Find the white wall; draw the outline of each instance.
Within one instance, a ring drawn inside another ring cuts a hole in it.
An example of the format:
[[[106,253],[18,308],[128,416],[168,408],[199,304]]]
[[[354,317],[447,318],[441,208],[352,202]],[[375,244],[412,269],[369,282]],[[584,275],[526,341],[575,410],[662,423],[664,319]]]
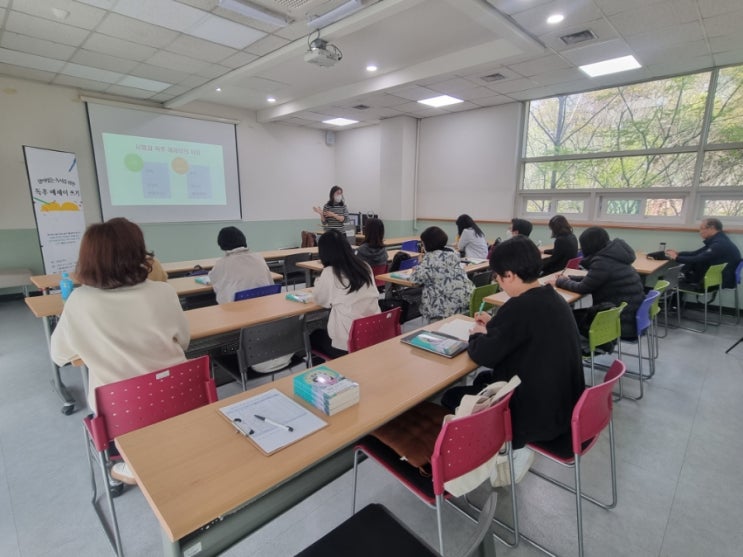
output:
[[[455,219],[460,213],[469,213],[475,220],[482,219],[505,220],[513,217],[518,170],[519,136],[518,131],[523,107],[518,102],[505,105],[423,119],[420,128],[417,204],[418,218],[444,218]]]
[[[379,213],[381,209],[380,182],[381,163],[380,158],[380,126],[370,126],[336,133],[335,154],[335,183],[344,189],[344,194],[351,212],[368,212]]]

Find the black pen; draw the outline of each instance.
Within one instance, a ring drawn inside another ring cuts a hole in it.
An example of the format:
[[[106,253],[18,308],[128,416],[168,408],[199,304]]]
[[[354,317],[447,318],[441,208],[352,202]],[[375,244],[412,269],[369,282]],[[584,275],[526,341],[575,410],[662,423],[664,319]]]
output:
[[[260,420],[275,426],[283,428],[290,432],[294,431],[293,427],[274,421],[269,418],[262,416],[258,415],[254,415],[254,417]]]

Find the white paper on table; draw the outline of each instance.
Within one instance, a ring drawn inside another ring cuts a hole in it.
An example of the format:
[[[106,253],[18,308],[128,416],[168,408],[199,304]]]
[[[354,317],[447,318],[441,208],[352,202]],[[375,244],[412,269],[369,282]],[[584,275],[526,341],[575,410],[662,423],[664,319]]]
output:
[[[464,341],[468,341],[470,335],[469,331],[475,326],[476,322],[457,318],[446,323],[437,329],[437,331],[453,336]]]

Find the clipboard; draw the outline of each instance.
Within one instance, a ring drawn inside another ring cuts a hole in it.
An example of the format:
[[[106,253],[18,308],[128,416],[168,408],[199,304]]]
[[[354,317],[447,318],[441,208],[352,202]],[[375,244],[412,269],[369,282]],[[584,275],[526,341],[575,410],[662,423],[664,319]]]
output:
[[[328,425],[324,420],[276,389],[271,389],[263,393],[218,409],[219,413],[241,434],[251,441],[262,453],[268,456]]]
[[[401,338],[401,342],[448,358],[453,358],[468,348],[468,343],[457,338],[457,337],[436,331],[421,330]]]

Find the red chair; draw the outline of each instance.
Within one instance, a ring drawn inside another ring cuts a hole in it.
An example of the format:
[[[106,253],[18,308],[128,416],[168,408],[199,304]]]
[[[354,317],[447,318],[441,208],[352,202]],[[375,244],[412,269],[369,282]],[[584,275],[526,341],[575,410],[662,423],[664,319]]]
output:
[[[127,433],[217,401],[216,386],[210,375],[210,364],[208,355],[173,366],[96,388],[95,395],[97,414],[83,419],[85,429],[93,494],[91,502],[110,542],[118,557],[123,555],[121,540],[111,491],[109,487],[108,450],[114,439]],[[98,500],[93,460],[98,461],[111,519],[109,524]]]
[[[364,436],[355,448],[354,457],[353,510],[355,514],[359,456],[363,453],[379,463],[425,503],[436,508],[439,545],[439,553],[444,553],[441,509],[443,500],[452,496],[445,491],[445,483],[475,469],[493,457],[505,446],[509,461],[514,522],[514,531],[518,532],[517,511],[516,507],[513,460],[511,445],[512,435],[510,411],[508,405],[513,391],[492,406],[472,415],[455,419],[444,424],[437,438],[431,457],[432,477],[423,477],[416,468],[401,460],[398,454],[373,436]]]
[[[372,266],[371,268],[373,276],[375,277],[378,275],[386,273],[389,265],[385,264]],[[383,281],[377,280],[375,278],[375,285],[379,288],[383,287],[387,284]]]
[[[532,443],[527,446],[537,453],[559,464],[574,468],[575,476],[575,487],[563,483],[531,468],[531,472],[544,479],[575,494],[576,503],[579,556],[583,557],[584,553],[582,514],[582,499],[585,499],[607,510],[615,507],[617,503],[617,490],[615,444],[612,416],[613,403],[612,390],[626,371],[626,366],[619,360],[615,360],[605,376],[603,383],[586,389],[574,407],[571,423],[571,438],[572,454],[564,450],[544,444]],[[600,433],[608,426],[609,432],[612,497],[611,503],[605,503],[583,493],[581,486],[581,458],[597,443]]]
[[[397,307],[390,310],[354,320],[349,331],[348,349],[349,353],[354,352],[392,338],[401,334],[400,320],[401,308]]]
[[[584,257],[580,256],[568,260],[566,267],[568,269],[575,269],[575,270],[579,269],[583,258]]]

